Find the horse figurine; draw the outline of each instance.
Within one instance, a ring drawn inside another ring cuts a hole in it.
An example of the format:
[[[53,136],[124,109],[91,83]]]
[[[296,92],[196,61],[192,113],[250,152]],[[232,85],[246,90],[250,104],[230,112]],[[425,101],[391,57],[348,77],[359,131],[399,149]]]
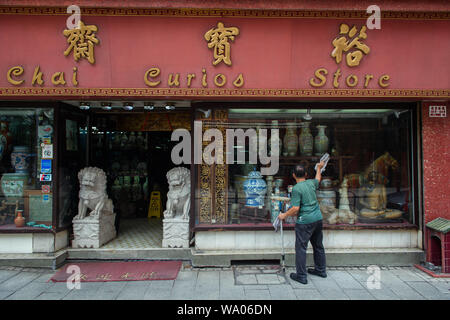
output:
[[[367,178],[370,172],[378,172],[376,184],[381,184],[386,186],[389,181],[387,178],[389,171],[389,167],[396,171],[399,167],[399,164],[397,160],[392,157],[389,153],[390,152],[386,152],[375,160],[361,173],[355,173],[349,174],[344,177],[344,182],[347,178],[349,188],[358,188],[363,185],[367,182]]]

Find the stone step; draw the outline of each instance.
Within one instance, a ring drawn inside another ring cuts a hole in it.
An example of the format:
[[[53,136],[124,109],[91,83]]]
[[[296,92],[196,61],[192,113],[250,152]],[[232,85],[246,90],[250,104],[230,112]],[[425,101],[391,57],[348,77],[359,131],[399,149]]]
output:
[[[67,249],[68,253],[67,260],[121,260],[138,259],[161,260],[191,260],[191,249],[187,248],[146,248],[138,249],[140,248],[126,249],[101,249],[103,248],[95,249],[86,248],[80,249],[71,248]]]
[[[386,249],[326,249],[327,266],[355,266],[368,265],[391,266],[410,266],[424,260],[424,251],[420,249],[410,248],[388,248]],[[204,267],[213,266],[228,267],[232,265],[232,262],[247,261],[281,260],[281,250],[247,250],[225,251],[201,251],[192,249],[192,265],[195,267]],[[295,267],[295,254],[294,250],[285,250],[285,262],[286,266]],[[312,250],[307,250],[307,265],[313,265],[313,254]]]
[[[14,253],[8,253],[0,254],[0,266],[22,267],[37,268],[49,268],[54,270],[58,268],[63,265],[67,257],[67,250],[63,249],[53,253],[20,253],[16,254]]]

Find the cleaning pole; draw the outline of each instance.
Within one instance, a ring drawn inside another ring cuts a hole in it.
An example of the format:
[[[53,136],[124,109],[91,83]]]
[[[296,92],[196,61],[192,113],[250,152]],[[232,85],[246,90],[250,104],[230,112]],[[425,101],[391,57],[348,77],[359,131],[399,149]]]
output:
[[[282,272],[285,273],[285,258],[284,243],[283,226],[283,220],[280,220],[280,222],[281,246],[282,251],[281,254],[281,262]]]

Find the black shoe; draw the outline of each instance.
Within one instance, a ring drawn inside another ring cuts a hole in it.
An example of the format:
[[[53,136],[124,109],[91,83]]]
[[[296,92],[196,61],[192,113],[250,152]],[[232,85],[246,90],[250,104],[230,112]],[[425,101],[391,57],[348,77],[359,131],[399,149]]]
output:
[[[309,269],[308,267],[307,272],[313,275],[320,276],[318,277],[326,278],[327,276],[326,272],[320,272],[314,269],[310,268]]]
[[[296,273],[291,273],[290,276],[291,279],[298,282],[306,285],[308,282],[306,278],[303,279],[298,277]]]

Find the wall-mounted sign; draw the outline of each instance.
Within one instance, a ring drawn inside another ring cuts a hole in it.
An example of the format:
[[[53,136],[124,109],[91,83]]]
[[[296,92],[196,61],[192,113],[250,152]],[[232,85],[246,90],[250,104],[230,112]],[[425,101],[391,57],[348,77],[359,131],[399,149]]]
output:
[[[53,159],[53,145],[51,144],[42,144],[42,159]]]
[[[275,98],[359,98],[416,97],[419,101],[423,97],[437,101],[448,100],[450,90],[447,63],[450,59],[450,42],[441,40],[448,38],[449,21],[447,13],[403,13],[385,20],[381,30],[370,30],[366,25],[367,15],[358,13],[349,15],[318,11],[311,15],[302,12],[280,11],[267,12],[258,10],[244,12],[232,11],[220,16],[215,10],[195,11],[195,19],[189,18],[189,28],[185,28],[187,20],[177,18],[171,14],[154,17],[143,9],[135,11],[146,18],[138,19],[132,14],[120,12],[120,16],[112,16],[103,9],[87,16],[76,29],[65,28],[65,19],[57,9],[37,8],[32,13],[14,14],[4,13],[10,9],[5,7],[0,15],[0,30],[7,35],[14,52],[6,50],[0,51],[0,97],[7,97],[70,97],[75,100],[111,97],[144,97],[190,99],[194,97],[220,98],[224,96],[245,99],[262,97]],[[412,50],[407,37],[414,34],[414,43],[427,43]],[[437,61],[440,67],[432,68],[421,67],[428,61]],[[148,36],[143,35],[142,29],[156,31]]]
[[[49,185],[42,185],[41,188],[41,192],[45,194],[49,194],[51,191],[51,186]]]
[[[53,181],[52,180],[52,174],[40,174],[40,181],[49,182]]]
[[[429,108],[429,117],[447,117],[446,114],[446,107],[445,105],[443,106],[430,105]]]
[[[51,173],[52,171],[52,164],[50,159],[41,159],[41,173]]]

